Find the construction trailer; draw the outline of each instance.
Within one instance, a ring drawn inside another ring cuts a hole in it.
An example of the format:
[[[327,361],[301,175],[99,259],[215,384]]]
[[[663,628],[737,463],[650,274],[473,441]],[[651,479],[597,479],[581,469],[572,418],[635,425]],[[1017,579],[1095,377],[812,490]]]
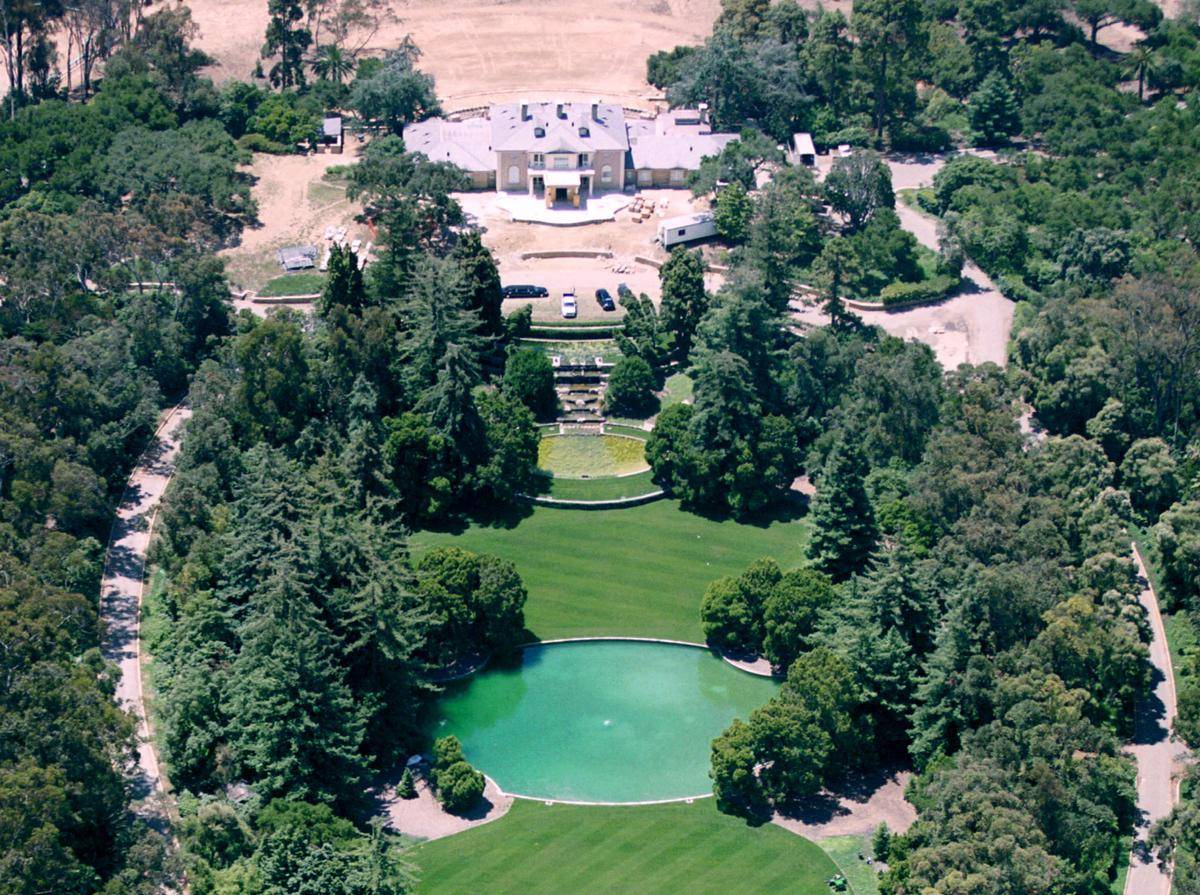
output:
[[[802,132],[793,135],[793,148],[792,155],[794,164],[810,167],[816,166],[816,150],[810,133]]]
[[[666,249],[679,244],[706,238],[716,235],[716,227],[713,213],[702,212],[667,219],[658,224],[657,239]]]

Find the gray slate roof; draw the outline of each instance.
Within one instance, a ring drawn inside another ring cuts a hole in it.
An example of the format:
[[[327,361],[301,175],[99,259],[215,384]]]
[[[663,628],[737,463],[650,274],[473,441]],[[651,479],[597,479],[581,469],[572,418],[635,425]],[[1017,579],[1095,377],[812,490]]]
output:
[[[472,118],[461,121],[435,118],[407,125],[402,134],[407,151],[422,153],[432,161],[450,162],[469,172],[483,172],[496,170],[496,162],[491,143],[491,126],[486,118]]]
[[[492,144],[496,150],[592,152],[598,150],[626,150],[629,146],[624,112],[618,104],[598,103],[596,116],[592,117],[592,103],[542,103],[527,103],[527,119],[521,121],[521,103],[499,104],[491,107]],[[563,118],[557,115],[560,104],[563,110]],[[544,136],[537,136],[537,129],[544,131]]]
[[[724,147],[738,138],[737,134],[713,134],[709,125],[701,122],[698,112],[683,109],[664,113],[652,120],[633,120],[629,126],[629,138],[632,167],[636,169],[677,169],[696,170],[704,157],[718,155]]]

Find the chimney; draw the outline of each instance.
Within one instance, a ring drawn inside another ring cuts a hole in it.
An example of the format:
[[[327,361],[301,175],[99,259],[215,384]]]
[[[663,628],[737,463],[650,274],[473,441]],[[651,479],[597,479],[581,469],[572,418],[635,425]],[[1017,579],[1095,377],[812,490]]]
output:
[[[529,105],[528,100],[522,100],[520,104],[520,120],[523,122],[528,120]]]
[[[593,121],[600,121],[599,113],[600,103],[600,98],[595,98],[591,105],[591,116]]]
[[[566,117],[564,110],[564,104],[560,102],[557,104],[556,111],[557,118],[562,119]]]
[[[703,102],[698,104],[698,108],[700,119],[702,123],[708,123],[709,117],[709,105]]]

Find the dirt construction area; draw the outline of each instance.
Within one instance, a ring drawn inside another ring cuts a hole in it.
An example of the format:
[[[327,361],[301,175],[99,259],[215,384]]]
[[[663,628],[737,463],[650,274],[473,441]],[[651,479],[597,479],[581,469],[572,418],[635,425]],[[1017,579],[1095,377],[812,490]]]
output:
[[[495,254],[503,283],[539,285],[548,288],[550,297],[533,300],[511,300],[504,303],[506,314],[525,304],[533,305],[535,321],[561,320],[561,295],[572,288],[577,295],[579,320],[618,319],[623,311],[604,312],[595,301],[595,290],[605,287],[616,301],[618,284],[623,283],[636,293],[646,293],[657,305],[660,295],[657,267],[635,259],[639,257],[663,262],[668,254],[654,241],[659,220],[700,209],[686,189],[642,190],[638,195],[657,210],[650,218],[639,221],[629,208],[618,212],[613,220],[574,226],[561,226],[516,222],[498,205],[496,193],[483,192],[456,194],[469,220],[482,229],[484,242]],[[593,253],[592,257],[545,257],[560,252]],[[719,274],[708,275],[709,289],[716,289],[722,280]]]
[[[362,209],[346,198],[344,185],[337,181],[329,182],[323,178],[329,166],[353,163],[354,157],[348,153],[340,156],[331,154],[293,155],[275,155],[257,154],[247,171],[254,179],[252,194],[258,206],[258,224],[243,230],[239,246],[221,252],[232,285],[239,290],[261,289],[268,280],[282,273],[275,256],[276,250],[285,246],[308,244],[324,247],[324,234],[328,228],[346,228],[347,240],[359,239],[364,247],[373,237],[366,227],[355,223],[354,216]]]

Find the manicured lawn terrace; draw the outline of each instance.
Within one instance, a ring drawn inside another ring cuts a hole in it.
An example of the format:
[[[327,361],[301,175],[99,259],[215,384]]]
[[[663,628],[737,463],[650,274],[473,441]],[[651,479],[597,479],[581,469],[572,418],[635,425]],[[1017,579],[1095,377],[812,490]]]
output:
[[[306,295],[320,293],[323,289],[327,278],[325,274],[317,272],[295,273],[281,275],[269,281],[258,293],[261,297],[281,297],[295,295]]]
[[[785,569],[800,565],[809,534],[807,520],[778,520],[753,525],[707,519],[680,509],[676,501],[663,500],[637,507],[594,511],[535,507],[512,528],[473,525],[460,534],[429,532],[414,533],[411,544],[415,560],[430,547],[453,544],[469,550],[496,554],[515,563],[530,594],[525,609],[527,628],[539,639],[596,636],[642,636],[702,642],[698,608],[707,585],[720,576],[739,573],[752,561],[763,556],[775,557]]]
[[[538,468],[557,477],[575,478],[609,476],[620,476],[646,470],[645,440],[621,435],[544,435],[539,445]]]
[[[587,479],[556,478],[549,476],[542,477],[543,486],[538,494],[563,500],[586,501],[602,501],[638,497],[658,491],[659,487],[653,480],[653,471],[647,470],[633,475],[615,476]]]
[[[830,891],[824,882],[838,871],[817,845],[775,826],[749,827],[744,821],[719,813],[712,798],[691,804],[626,807],[548,806],[518,799],[504,819],[417,847],[409,856],[419,869],[418,895],[460,895],[467,892],[532,895],[625,895],[757,895],[768,892],[795,895],[821,895]]]

